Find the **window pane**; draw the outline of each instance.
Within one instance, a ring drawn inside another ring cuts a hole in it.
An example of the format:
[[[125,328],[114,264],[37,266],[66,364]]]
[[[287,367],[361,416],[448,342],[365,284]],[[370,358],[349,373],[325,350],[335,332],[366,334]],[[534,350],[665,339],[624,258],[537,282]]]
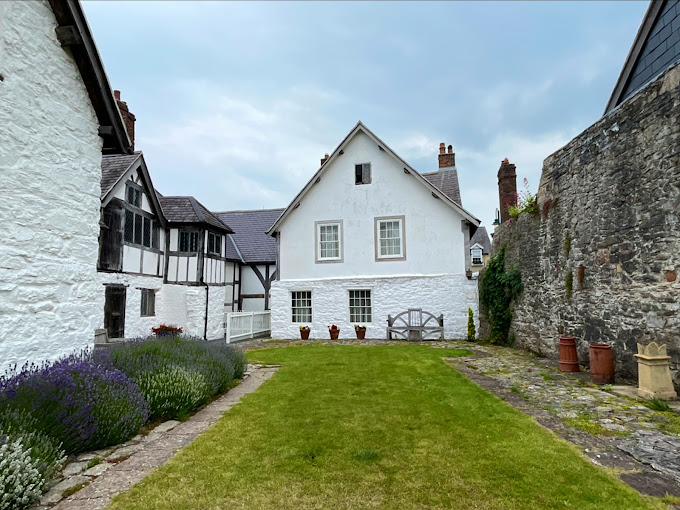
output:
[[[208,235],[208,252],[210,253],[214,253],[215,249],[215,238],[214,234],[210,233]]]
[[[306,322],[308,323],[312,321],[311,291],[295,291],[291,293],[292,301],[292,322]]]
[[[221,255],[221,236],[215,236],[215,253],[219,255]]]
[[[196,232],[191,232],[190,235],[190,251],[195,253],[198,249],[198,233]]]
[[[144,225],[143,238],[143,244],[146,248],[151,246],[151,220],[147,217],[143,218]]]
[[[188,232],[182,231],[180,231],[180,238],[179,251],[182,252],[187,252],[189,247],[188,245],[189,241],[189,237]]]
[[[135,223],[134,244],[142,244],[143,217],[141,215],[135,214]]]
[[[372,322],[371,291],[369,290],[350,290],[349,295],[350,318],[350,322],[360,324]]]
[[[339,224],[332,224],[328,225],[319,225],[319,259],[332,258],[340,258],[340,249],[339,228]]]
[[[363,175],[362,170],[362,166],[361,164],[357,164],[356,166],[355,164],[355,184],[362,184],[362,177]]]
[[[401,256],[401,222],[398,220],[379,221],[379,234],[380,256]]]
[[[130,211],[126,210],[125,217],[124,240],[128,242],[134,242],[134,213]]]
[[[159,249],[159,240],[160,234],[159,236],[160,231],[159,227],[158,222],[154,221],[152,223],[152,248],[157,249]]]

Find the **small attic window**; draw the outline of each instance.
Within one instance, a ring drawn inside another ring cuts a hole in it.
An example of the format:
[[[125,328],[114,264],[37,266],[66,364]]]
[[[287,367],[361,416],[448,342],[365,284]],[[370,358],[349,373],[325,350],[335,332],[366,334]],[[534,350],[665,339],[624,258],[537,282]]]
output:
[[[355,164],[355,185],[367,184],[371,183],[371,163],[363,163],[361,164]]]

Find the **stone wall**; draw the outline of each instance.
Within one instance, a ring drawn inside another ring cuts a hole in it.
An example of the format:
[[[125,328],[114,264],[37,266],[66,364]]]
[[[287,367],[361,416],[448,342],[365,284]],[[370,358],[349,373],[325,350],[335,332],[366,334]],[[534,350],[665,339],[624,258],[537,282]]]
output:
[[[101,163],[101,140],[98,135],[98,123],[86,89],[72,56],[60,45],[55,36],[56,20],[47,1],[34,2],[0,2],[0,19],[4,23],[0,32],[0,129],[0,219],[3,236],[0,245],[0,371],[13,363],[37,362],[92,345],[99,317],[97,310],[96,266],[98,251]]]
[[[507,245],[506,262],[522,272],[524,290],[515,307],[512,329],[518,346],[552,357],[558,357],[558,339],[561,333],[573,334],[577,339],[580,359],[588,363],[588,343],[605,342],[614,344],[618,377],[636,378],[636,343],[660,342],[668,344],[676,369],[680,359],[680,195],[680,67],[676,65],[636,95],[583,132],[568,144],[545,160],[538,193],[539,215],[522,214],[518,220],[501,225],[495,232],[492,251],[496,253],[501,245]]]
[[[329,334],[327,328],[333,323],[341,328],[340,338],[355,338],[353,324],[349,319],[349,289],[371,289],[372,322],[367,324],[366,338],[385,338],[388,314],[395,315],[410,308],[421,308],[436,315],[444,314],[445,338],[466,338],[468,308],[472,308],[476,319],[478,315],[477,281],[467,279],[465,275],[434,275],[426,276],[369,277],[361,278],[335,278],[312,280],[282,280],[271,282],[271,325],[273,338],[298,338],[300,324],[292,323],[291,291],[312,291],[312,318],[310,338],[327,338]]]

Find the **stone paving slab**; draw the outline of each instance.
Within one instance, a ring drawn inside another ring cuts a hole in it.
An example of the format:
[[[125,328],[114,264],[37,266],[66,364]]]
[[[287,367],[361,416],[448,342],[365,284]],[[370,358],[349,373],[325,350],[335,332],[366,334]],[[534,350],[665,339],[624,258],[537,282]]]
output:
[[[102,510],[110,504],[112,498],[139,482],[156,468],[165,463],[183,447],[188,445],[199,435],[214,425],[223,414],[240,401],[242,397],[256,390],[263,383],[272,377],[279,367],[273,366],[269,367],[249,366],[241,384],[230,390],[190,418],[185,422],[170,421],[159,425],[146,437],[135,438],[121,447],[100,451],[109,459],[88,469],[92,473],[97,473],[95,478],[78,474],[65,479],[45,495],[41,501],[42,508],[50,507],[54,510]],[[66,489],[86,482],[90,483],[68,498],[59,501],[61,493]],[[88,461],[101,457],[95,454],[85,454],[77,459],[82,466],[86,466]],[[117,459],[121,460],[113,464],[109,461]]]
[[[464,358],[444,358],[452,365],[481,387],[509,403],[524,413],[534,417],[539,424],[581,448],[593,463],[615,469],[620,479],[642,493],[653,496],[680,495],[680,435],[660,430],[670,420],[678,420],[677,416],[654,411],[642,405],[639,400],[618,396],[586,382],[588,373],[574,378],[559,372],[556,361],[538,358],[525,351],[463,343],[458,345],[475,351],[475,355]],[[579,428],[592,426],[603,435],[594,435]]]

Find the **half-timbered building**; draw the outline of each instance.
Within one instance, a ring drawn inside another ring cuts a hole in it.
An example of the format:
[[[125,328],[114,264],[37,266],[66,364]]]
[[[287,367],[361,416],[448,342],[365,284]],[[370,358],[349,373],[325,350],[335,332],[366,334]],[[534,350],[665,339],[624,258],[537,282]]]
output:
[[[227,290],[225,305],[226,311],[244,311],[249,312],[270,310],[270,290],[271,282],[276,279],[276,271],[277,249],[276,240],[265,233],[282,213],[284,209],[265,209],[261,210],[235,211],[214,214],[234,231],[227,238],[227,255],[233,283]]]

